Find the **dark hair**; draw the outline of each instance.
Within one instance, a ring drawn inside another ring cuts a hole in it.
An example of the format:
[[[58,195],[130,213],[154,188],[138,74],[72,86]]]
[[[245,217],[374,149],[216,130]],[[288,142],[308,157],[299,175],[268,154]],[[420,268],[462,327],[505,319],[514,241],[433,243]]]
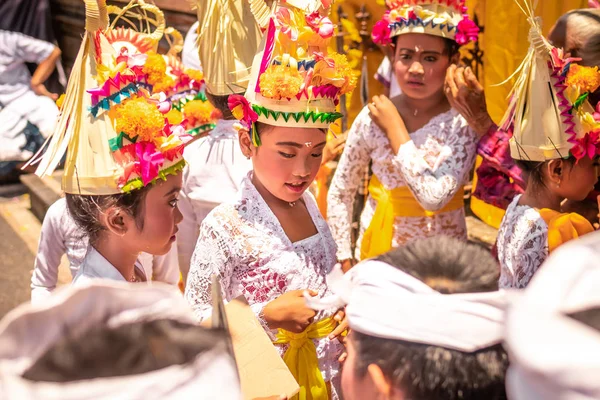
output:
[[[223,119],[227,120],[231,120],[235,119],[229,108],[228,101],[229,95],[218,95],[212,94],[207,91],[205,93],[208,100],[213,106],[221,112]]]
[[[111,207],[118,207],[130,215],[135,219],[136,225],[140,230],[143,229],[144,223],[142,216],[145,197],[151,186],[146,186],[127,193],[108,195],[84,195],[66,194],[66,202],[69,213],[79,228],[82,229],[89,239],[90,243],[94,244],[98,239],[100,235],[106,228],[101,222],[100,218],[100,214]]]
[[[569,314],[570,317],[600,332],[600,308],[591,308],[593,309],[588,309]]]
[[[223,331],[205,329],[199,326],[168,319],[136,322],[114,328],[102,327],[93,327],[87,332],[76,337],[68,334],[64,336],[41,356],[24,374],[24,378],[32,381],[55,382],[69,382],[96,378],[124,376],[147,373],[174,365],[181,365],[191,362],[201,353],[220,348],[226,351],[226,344]]]
[[[514,160],[516,165],[524,172],[527,183],[539,187],[546,187],[546,184],[544,180],[543,167],[553,160],[543,161],[536,161],[518,160]],[[572,168],[576,161],[572,155],[567,158],[562,159],[566,166]]]
[[[462,399],[473,400],[478,399],[493,400],[506,399],[505,386],[505,375],[509,364],[507,354],[500,344],[495,345],[472,353],[467,353],[437,346],[413,343],[407,341],[377,338],[353,331],[353,340],[357,353],[356,371],[359,376],[365,376],[369,364],[376,364],[381,368],[385,376],[392,381],[394,386],[401,389],[407,398],[414,400],[449,400]],[[491,254],[480,246],[470,244],[451,238],[439,236],[413,242],[382,255],[378,259],[400,269],[427,284],[440,293],[450,294],[495,291],[498,287],[499,267]]]

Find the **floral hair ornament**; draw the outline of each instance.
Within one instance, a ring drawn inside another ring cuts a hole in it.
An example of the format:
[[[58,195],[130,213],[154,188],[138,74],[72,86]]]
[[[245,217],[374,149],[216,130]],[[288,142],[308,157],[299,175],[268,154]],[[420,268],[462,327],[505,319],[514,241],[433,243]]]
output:
[[[455,41],[461,46],[478,39],[479,29],[467,14],[466,0],[387,0],[386,4],[388,8],[382,19],[375,24],[372,33],[373,42],[383,45],[390,44],[393,37],[408,33],[420,33],[443,37]]]
[[[508,110],[500,125],[505,131],[514,123],[513,136],[510,141],[511,155],[514,159],[530,161],[542,161],[573,156],[578,160],[586,156],[593,158],[599,154],[600,123],[594,117],[596,112],[588,100],[590,94],[597,90],[600,85],[600,73],[597,67],[584,67],[576,64],[579,59],[565,57],[562,50],[554,47],[542,36],[541,19],[535,17],[531,0],[515,0],[525,12],[531,25],[529,36],[530,47],[525,59],[514,75],[518,77],[512,91]]]
[[[329,125],[342,116],[336,109],[340,96],[351,92],[357,85],[357,75],[350,67],[346,56],[328,50],[333,34],[333,24],[327,15],[330,2],[325,3],[320,0],[289,0],[278,4],[271,10],[269,18],[260,18],[268,25],[259,50],[254,59],[250,80],[244,99],[239,96],[229,96],[230,108],[234,114],[251,133],[253,143],[260,146],[260,139],[254,127],[256,121],[274,126],[328,129]]]
[[[43,177],[52,173],[67,152],[61,188],[66,192],[81,195],[107,195],[126,192],[149,185],[183,169],[185,162],[183,158],[184,145],[191,139],[182,126],[171,124],[167,118],[171,105],[164,94],[157,93],[152,84],[152,53],[143,54],[124,45],[120,51],[108,38],[113,32],[108,27],[108,11],[104,0],[85,0],[86,14],[86,32],[70,77],[57,127],[49,140],[45,154],[37,153],[31,163],[40,162],[35,174]],[[132,5],[144,3],[138,0],[131,3],[123,9],[131,9]],[[150,41],[133,41],[150,47]],[[162,35],[162,27],[154,31]],[[154,34],[153,41],[161,39]],[[163,26],[160,17],[158,26]]]

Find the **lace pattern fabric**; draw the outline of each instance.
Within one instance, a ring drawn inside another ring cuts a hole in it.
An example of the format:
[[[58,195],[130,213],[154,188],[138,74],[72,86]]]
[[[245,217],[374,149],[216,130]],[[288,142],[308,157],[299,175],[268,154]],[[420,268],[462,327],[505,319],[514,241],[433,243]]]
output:
[[[531,207],[517,204],[522,196],[518,195],[508,207],[499,230],[497,242],[498,256],[501,267],[501,272],[499,283],[499,288],[525,288],[533,276],[548,256],[548,227],[537,210]]]
[[[202,223],[200,234],[192,259],[185,293],[185,297],[192,307],[197,318],[202,320],[210,316],[212,310],[210,277],[213,273],[219,276],[224,298],[227,302],[243,294],[259,319],[265,305],[287,291],[309,289],[316,290],[321,297],[331,294],[326,283],[326,276],[332,269],[336,261],[336,247],[326,222],[322,218],[312,195],[306,191],[302,198],[319,233],[300,241],[291,243],[276,217],[251,182],[250,175],[244,181],[235,201],[220,205],[213,210]],[[325,338],[314,340],[324,380],[329,381],[339,373],[338,359],[344,347],[338,341]],[[333,312],[321,312],[316,316],[315,321],[330,316]],[[275,345],[283,356],[288,346]],[[266,324],[261,321],[267,330]]]
[[[337,258],[342,260],[351,258],[351,220],[355,197],[362,177],[371,161],[373,171],[387,190],[407,186],[425,210],[436,211],[446,206],[467,180],[476,155],[477,138],[464,119],[454,109],[433,118],[422,128],[411,134],[411,141],[403,145],[395,157],[387,137],[370,118],[368,108],[364,108],[357,117],[349,133],[347,143],[331,185],[328,198],[328,222],[338,247]],[[416,239],[442,234],[466,240],[466,227],[464,209],[437,214],[432,217],[396,217],[392,245],[395,247]],[[369,196],[361,217],[360,232],[355,257],[359,259],[362,237],[372,218],[377,202]]]

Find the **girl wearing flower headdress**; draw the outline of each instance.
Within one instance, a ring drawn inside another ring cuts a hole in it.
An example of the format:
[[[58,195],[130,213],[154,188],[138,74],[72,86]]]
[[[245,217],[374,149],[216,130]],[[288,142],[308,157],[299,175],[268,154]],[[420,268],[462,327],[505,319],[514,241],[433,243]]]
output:
[[[182,178],[180,173],[185,163],[182,156],[184,146],[188,139],[183,127],[170,124],[166,118],[170,105],[159,101],[160,96],[150,96],[148,56],[125,46],[115,46],[120,32],[107,28],[108,15],[104,1],[86,0],[86,33],[70,78],[58,125],[35,173],[42,177],[52,173],[67,151],[62,187],[66,194],[67,209],[89,240],[88,251],[73,282],[77,285],[89,279],[100,278],[134,282],[150,280],[137,263],[138,255],[143,252],[155,255],[165,255],[172,247],[181,215],[176,207]],[[162,13],[155,6],[133,1],[126,8],[134,7],[137,3],[147,12],[154,14],[159,26],[154,33],[139,34],[139,41],[132,42],[156,48],[164,27]]]
[[[191,264],[185,295],[200,320],[211,315],[211,275],[216,274],[220,278],[224,299],[231,300],[242,295],[246,298],[301,386],[300,398],[317,399],[337,398],[336,380],[340,368],[338,360],[343,348],[336,338],[346,327],[338,324],[342,317],[334,312],[315,312],[306,306],[302,293],[323,296],[330,292],[325,278],[336,262],[334,241],[313,197],[307,190],[319,170],[329,124],[342,116],[334,110],[340,95],[351,92],[357,81],[344,56],[328,52],[327,47],[334,30],[321,1],[292,0],[278,5],[272,14],[261,1],[251,3],[258,21],[267,28],[259,52],[255,57],[246,96],[229,96],[229,104],[234,116],[239,120],[239,140],[243,154],[252,160],[253,168],[244,181],[236,198],[215,208],[204,220]],[[265,19],[260,19],[261,11],[265,11]]]
[[[529,37],[531,45],[512,93],[509,109],[501,124],[504,129],[514,122],[514,134],[510,141],[511,156],[527,176],[527,187],[523,194],[515,197],[507,209],[499,230],[497,242],[498,256],[501,265],[500,288],[524,288],[551,252],[563,243],[593,231],[593,227],[587,219],[576,213],[564,213],[560,210],[564,200],[581,201],[592,191],[597,180],[596,164],[600,148],[599,138],[600,124],[587,98],[600,87],[600,74],[597,67],[585,67],[575,64],[577,59],[567,58],[560,49],[555,48],[542,36],[540,23],[533,14],[533,8],[529,1],[523,1],[532,25]]]
[[[446,235],[467,240],[462,188],[469,175],[475,156],[478,135],[458,112],[451,107],[443,91],[447,68],[458,60],[458,47],[477,38],[477,28],[468,17],[462,0],[449,0],[409,1],[393,0],[387,3],[389,10],[373,29],[374,41],[394,46],[393,68],[402,93],[391,100],[383,96],[375,97],[372,103],[358,115],[350,131],[346,146],[329,190],[328,209],[328,221],[338,246],[337,257],[348,269],[354,260],[374,257],[402,244],[421,238],[438,235]],[[369,196],[361,217],[360,232],[355,254],[351,250],[351,229],[354,201],[362,176],[371,163],[373,176],[369,184]]]

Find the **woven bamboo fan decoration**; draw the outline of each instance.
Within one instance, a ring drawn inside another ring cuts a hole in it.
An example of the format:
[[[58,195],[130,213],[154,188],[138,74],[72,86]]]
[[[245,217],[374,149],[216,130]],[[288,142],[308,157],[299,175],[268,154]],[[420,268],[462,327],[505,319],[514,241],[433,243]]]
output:
[[[588,101],[589,94],[597,90],[600,85],[600,74],[597,67],[583,67],[575,63],[580,59],[566,58],[561,49],[555,48],[542,36],[541,19],[534,16],[535,7],[530,0],[515,0],[526,14],[531,25],[529,36],[530,48],[524,60],[513,76],[518,76],[510,95],[509,108],[501,123],[502,130],[510,130],[513,124],[513,137],[510,142],[511,155],[514,159],[530,161],[542,161],[573,156],[578,159],[587,156],[593,158],[598,152],[598,136],[600,125],[594,118],[594,110]]]

